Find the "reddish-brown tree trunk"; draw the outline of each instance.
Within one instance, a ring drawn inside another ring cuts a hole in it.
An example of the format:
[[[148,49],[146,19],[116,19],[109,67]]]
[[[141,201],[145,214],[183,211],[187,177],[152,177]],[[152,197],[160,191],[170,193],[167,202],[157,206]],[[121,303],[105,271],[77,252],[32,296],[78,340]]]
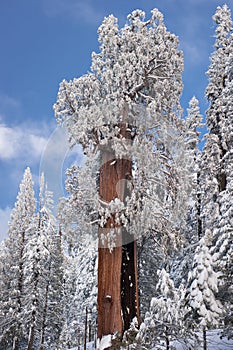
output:
[[[104,335],[117,333],[122,334],[124,330],[128,329],[131,321],[134,317],[139,315],[137,276],[136,249],[136,243],[126,230],[120,224],[115,222],[114,214],[108,220],[105,226],[99,228],[98,272],[98,338],[101,339]],[[129,192],[127,188],[128,181],[131,181],[132,173],[132,159],[116,159],[115,155],[110,147],[102,150],[101,159],[100,176],[99,193],[101,200],[107,204],[116,198],[124,201]],[[111,251],[107,246],[107,241],[102,240],[112,229],[115,234],[116,240],[116,245]],[[131,135],[127,128],[126,124],[119,125],[121,132],[121,137],[123,137],[123,142],[131,140]]]
[[[120,229],[115,227],[114,218],[110,218],[104,227],[99,229],[98,271],[98,338],[102,338],[103,335],[112,334],[118,332],[122,333],[123,327],[121,312],[121,275],[122,253],[120,230],[114,233],[119,236],[116,239],[116,246],[110,251],[107,246],[107,241],[103,241],[103,237],[106,237],[111,230],[116,230]],[[117,185],[122,178],[121,174],[124,166],[125,161],[119,160],[114,161],[114,157],[113,153],[105,149],[102,154],[100,173],[100,182],[99,193],[102,200],[107,203],[118,197],[117,190]]]

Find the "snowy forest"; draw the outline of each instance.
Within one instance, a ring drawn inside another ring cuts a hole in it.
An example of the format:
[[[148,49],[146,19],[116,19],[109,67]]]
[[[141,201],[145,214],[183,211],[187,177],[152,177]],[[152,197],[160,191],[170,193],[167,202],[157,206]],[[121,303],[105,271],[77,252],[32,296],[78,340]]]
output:
[[[233,349],[233,107],[233,37],[231,13],[225,4],[213,14],[215,42],[207,71],[206,98],[209,105],[205,115],[201,115],[198,101],[195,96],[190,100],[188,110],[183,110],[180,100],[182,92],[183,54],[180,50],[178,38],[166,28],[162,14],[155,8],[148,19],[142,10],[136,10],[129,14],[124,27],[119,28],[117,19],[112,15],[104,19],[98,31],[99,53],[93,53],[90,71],[81,77],[61,82],[54,108],[56,120],[68,131],[70,148],[81,143],[85,160],[84,164],[73,164],[66,172],[66,196],[62,197],[56,209],[53,204],[53,195],[46,184],[46,173],[40,177],[40,192],[36,199],[31,171],[28,167],[24,173],[9,224],[8,236],[0,245],[0,350],[133,349],[198,350]]]

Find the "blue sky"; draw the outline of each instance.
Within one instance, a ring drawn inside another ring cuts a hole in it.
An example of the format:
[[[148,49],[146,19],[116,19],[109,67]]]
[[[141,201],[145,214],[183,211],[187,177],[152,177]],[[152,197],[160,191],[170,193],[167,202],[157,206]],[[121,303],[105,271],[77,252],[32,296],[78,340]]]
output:
[[[194,94],[199,99],[202,114],[207,108],[207,103],[204,96],[207,80],[205,73],[208,68],[210,55],[213,50],[214,36],[214,28],[212,17],[217,7],[226,3],[233,13],[233,0],[134,0],[121,0],[115,1],[91,0],[9,0],[0,2],[0,161],[0,240],[7,231],[7,222],[17,196],[19,185],[26,167],[30,166],[37,191],[39,175],[41,169],[45,171],[49,186],[55,193],[55,200],[63,193],[62,186],[64,170],[73,158],[69,152],[67,143],[63,131],[57,128],[52,107],[56,99],[59,84],[64,78],[68,80],[86,73],[89,69],[92,51],[98,51],[97,29],[106,15],[113,14],[118,17],[120,26],[124,25],[127,14],[138,8],[143,9],[149,16],[152,9],[156,7],[164,14],[166,27],[180,38],[180,48],[184,51],[185,69],[183,77],[184,87],[182,102],[185,111],[188,106],[188,102]],[[75,153],[79,161],[82,155],[78,146]]]

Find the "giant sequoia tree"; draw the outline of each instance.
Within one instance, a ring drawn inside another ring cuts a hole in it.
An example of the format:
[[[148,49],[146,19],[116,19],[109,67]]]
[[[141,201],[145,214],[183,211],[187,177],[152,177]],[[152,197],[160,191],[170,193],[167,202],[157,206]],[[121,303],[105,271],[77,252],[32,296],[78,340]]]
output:
[[[71,145],[81,143],[87,156],[86,179],[77,175],[74,169],[73,204],[78,212],[82,211],[83,218],[79,224],[78,231],[83,225],[83,230],[89,231],[92,224],[98,224],[99,245],[98,254],[98,337],[126,330],[135,316],[139,318],[139,309],[137,279],[136,239],[143,234],[152,233],[163,242],[175,241],[184,216],[182,206],[185,200],[187,167],[185,161],[185,153],[181,136],[183,125],[180,118],[181,112],[179,97],[182,90],[181,74],[183,67],[182,53],[178,49],[178,38],[166,30],[163,20],[163,15],[155,8],[150,19],[145,20],[145,13],[138,9],[128,16],[128,22],[122,29],[118,28],[117,19],[112,15],[105,19],[99,29],[100,52],[92,55],[91,72],[70,82],[64,81],[60,84],[57,101],[54,108],[58,122],[63,123],[69,132]]]

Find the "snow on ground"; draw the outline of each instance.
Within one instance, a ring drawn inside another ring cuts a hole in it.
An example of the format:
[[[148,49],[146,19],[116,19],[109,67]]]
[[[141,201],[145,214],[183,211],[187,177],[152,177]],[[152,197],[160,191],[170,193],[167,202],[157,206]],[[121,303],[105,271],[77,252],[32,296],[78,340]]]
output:
[[[209,330],[211,331],[207,331],[207,349],[210,350],[233,350],[233,339],[229,340],[225,337],[221,339],[219,333],[222,331],[216,330]],[[172,343],[172,344],[176,350],[190,350],[188,349],[195,350],[202,350],[203,348],[202,340],[202,336],[200,333],[200,338],[201,342],[199,347],[197,349],[191,347],[190,349],[190,344],[181,343],[176,341]]]
[[[112,344],[112,335],[110,334],[108,335],[103,336],[101,340],[98,339],[97,344],[97,346],[98,350],[103,350],[109,348]]]
[[[87,343],[87,350],[94,350],[97,348],[94,346],[94,342],[89,342],[91,343]],[[80,348],[76,347],[68,350],[83,350],[83,346],[78,347]]]
[[[222,338],[221,340],[219,333],[221,332],[217,330],[213,330],[211,331],[207,331],[207,349],[210,350],[233,350],[233,339],[229,340],[226,338]],[[173,341],[175,342],[172,342],[173,349],[178,350],[200,350],[204,349],[202,344],[197,348],[190,348],[190,344],[181,343],[177,341]],[[93,342],[87,344],[87,350],[96,350],[96,348]],[[68,350],[83,350],[83,349],[82,345],[80,348],[76,347]],[[156,350],[156,348],[154,348],[150,350]],[[201,336],[200,334],[200,338],[201,340]]]

